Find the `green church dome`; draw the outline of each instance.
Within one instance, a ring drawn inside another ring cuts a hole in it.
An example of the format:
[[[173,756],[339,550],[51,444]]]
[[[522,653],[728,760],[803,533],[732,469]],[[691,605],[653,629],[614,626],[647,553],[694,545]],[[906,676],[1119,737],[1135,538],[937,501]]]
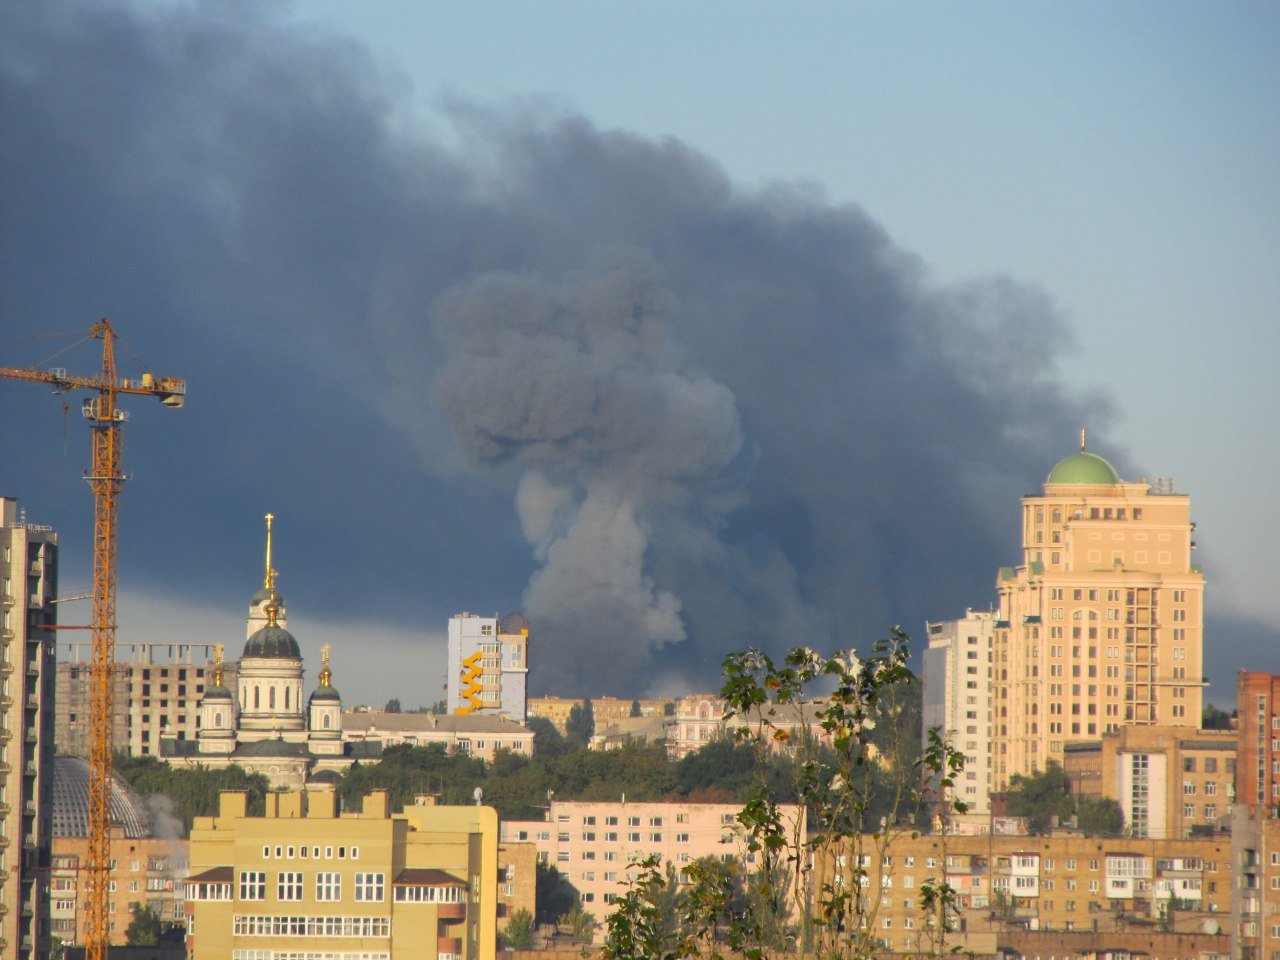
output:
[[[1045,483],[1051,484],[1076,484],[1115,485],[1122,482],[1115,468],[1105,458],[1083,451],[1061,460],[1051,471]]]
[[[296,640],[288,631],[278,626],[269,624],[255,632],[246,643],[243,654],[243,658],[280,659],[301,660],[300,650]]]

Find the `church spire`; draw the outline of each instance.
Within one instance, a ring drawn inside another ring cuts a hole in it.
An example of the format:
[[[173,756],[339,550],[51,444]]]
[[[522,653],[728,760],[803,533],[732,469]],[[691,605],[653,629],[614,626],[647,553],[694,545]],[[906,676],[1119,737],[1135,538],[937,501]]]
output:
[[[325,687],[331,686],[331,679],[332,673],[329,666],[331,645],[326,643],[321,646],[321,657],[322,667],[319,674],[319,682],[320,686]]]
[[[1082,453],[1085,452],[1086,446],[1086,430],[1082,427],[1080,431],[1080,450]]]
[[[214,645],[214,664],[213,687],[223,687],[223,645],[220,643]]]
[[[272,529],[274,517],[273,513],[267,513],[265,517],[266,523],[266,552],[263,588],[270,591],[274,591],[274,584],[276,573],[272,567]]]

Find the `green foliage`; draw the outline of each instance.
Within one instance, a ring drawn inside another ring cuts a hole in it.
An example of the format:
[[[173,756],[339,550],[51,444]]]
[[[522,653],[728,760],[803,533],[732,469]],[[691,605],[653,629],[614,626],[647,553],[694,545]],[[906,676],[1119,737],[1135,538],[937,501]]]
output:
[[[586,745],[595,732],[594,713],[590,699],[583,699],[581,703],[573,705],[566,723],[566,739],[582,745]]]
[[[138,904],[134,906],[132,919],[125,932],[126,944],[130,946],[157,946],[160,934],[160,922],[157,914],[145,906]]]
[[[527,950],[532,949],[534,942],[535,923],[534,916],[526,908],[520,908],[512,913],[503,932],[503,936],[506,946],[514,950]]]
[[[630,717],[635,718],[643,716],[643,711],[639,700],[633,700],[630,709]]]
[[[1062,823],[1075,813],[1075,804],[1070,792],[1069,782],[1061,765],[1050,760],[1044,769],[1027,776],[1016,774],[1011,777],[1007,798],[1007,810],[1011,816],[1026,817],[1029,832],[1037,834],[1046,834],[1050,829],[1055,816]]]
[[[551,923],[556,922],[578,904],[578,892],[561,872],[554,866],[538,861],[536,872],[535,916],[538,923]]]
[[[1235,712],[1229,712],[1207,703],[1203,708],[1201,729],[1214,729],[1227,730],[1231,729],[1231,721],[1235,716]]]
[[[392,698],[387,701],[384,710],[387,713],[393,713],[397,714],[402,712],[401,701],[397,698]]]
[[[572,907],[557,919],[557,927],[567,929],[574,938],[582,940],[592,940],[595,930],[599,925],[593,914],[583,908],[580,902],[575,901]]]
[[[176,768],[153,756],[132,757],[120,751],[114,758],[114,773],[143,798],[161,794],[174,804],[174,814],[183,824],[184,837],[189,833],[194,817],[217,815],[220,791],[242,790],[248,793],[248,813],[259,816],[265,814],[265,795],[270,789],[269,781],[262,774],[250,774],[237,765],[215,770],[202,767],[190,768]]]
[[[663,713],[664,717],[673,717],[675,714],[675,705],[674,701],[667,701],[663,706]]]
[[[639,865],[609,922],[604,954],[611,960],[672,960],[719,955],[720,946],[749,960],[797,952],[822,960],[877,956],[875,913],[881,898],[861,895],[866,862],[877,862],[895,839],[932,811],[964,812],[964,804],[952,799],[964,758],[934,730],[923,748],[919,741],[920,690],[907,667],[907,637],[896,629],[864,659],[853,652],[828,657],[797,647],[779,664],[758,649],[730,655],[724,665],[726,681],[721,692],[736,723],[737,744],[709,744],[695,762],[678,770],[677,781],[708,771],[743,783],[744,805],[737,817],[743,852],[753,857],[755,873],[739,875],[736,864],[707,859],[688,866],[681,885],[654,860]],[[926,951],[941,956],[958,910],[955,891],[943,880],[925,880],[918,899],[927,916]],[[782,803],[795,804],[807,811],[808,823],[783,815]],[[810,880],[810,864],[822,864],[822,874]],[[822,731],[817,738],[806,733],[814,724]]]
[[[1123,810],[1117,801],[1111,798],[1088,798],[1079,801],[1076,809],[1077,827],[1088,836],[1112,836],[1122,834],[1124,827]]]

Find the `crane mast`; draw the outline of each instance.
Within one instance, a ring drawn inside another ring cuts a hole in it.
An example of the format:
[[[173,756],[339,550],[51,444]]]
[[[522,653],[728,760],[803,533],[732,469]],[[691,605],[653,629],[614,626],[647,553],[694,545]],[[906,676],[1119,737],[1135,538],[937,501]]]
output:
[[[59,390],[86,389],[96,394],[86,399],[81,409],[90,426],[92,445],[91,467],[84,473],[94,496],[92,652],[90,675],[90,764],[87,858],[88,900],[86,914],[86,957],[90,960],[106,960],[109,944],[110,797],[113,750],[114,682],[116,610],[117,529],[119,497],[126,477],[122,468],[122,428],[128,414],[117,406],[118,394],[156,396],[165,406],[182,407],[185,401],[185,381],[177,378],[155,378],[146,373],[140,381],[118,380],[114,344],[116,335],[108,320],[102,319],[91,328],[89,336],[103,341],[101,374],[97,377],[77,377],[58,370],[0,367],[1,378],[54,384]]]

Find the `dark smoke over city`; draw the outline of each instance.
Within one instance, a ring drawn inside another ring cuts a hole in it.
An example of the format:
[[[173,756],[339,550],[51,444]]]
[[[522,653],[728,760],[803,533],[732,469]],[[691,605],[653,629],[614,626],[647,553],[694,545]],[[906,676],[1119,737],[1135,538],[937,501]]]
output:
[[[1124,453],[1106,442],[1107,402],[1068,391],[1055,372],[1071,334],[1043,293],[1001,278],[942,287],[866,213],[800,183],[744,190],[692,145],[609,130],[550,106],[444,102],[431,118],[410,117],[405,82],[352,42],[284,31],[269,5],[208,3],[146,10],[111,3],[80,7],[10,3],[0,14],[0,87],[9,133],[0,145],[0,315],[5,337],[84,327],[109,314],[137,354],[190,380],[191,402],[180,423],[147,410],[129,435],[134,467],[122,564],[154,589],[241,608],[257,569],[238,552],[267,508],[281,515],[296,558],[282,572],[294,611],[439,627],[457,610],[525,609],[535,628],[532,692],[640,694],[713,683],[728,649],[864,645],[898,622],[909,630],[991,602],[996,566],[1017,560],[1017,497],[1035,488],[1087,423],[1094,447],[1126,468]],[[60,525],[82,524],[85,497],[61,452],[62,413],[5,389],[5,409],[32,411],[12,447],[45,453],[0,473],[5,489]],[[404,649],[400,669],[430,671]]]

